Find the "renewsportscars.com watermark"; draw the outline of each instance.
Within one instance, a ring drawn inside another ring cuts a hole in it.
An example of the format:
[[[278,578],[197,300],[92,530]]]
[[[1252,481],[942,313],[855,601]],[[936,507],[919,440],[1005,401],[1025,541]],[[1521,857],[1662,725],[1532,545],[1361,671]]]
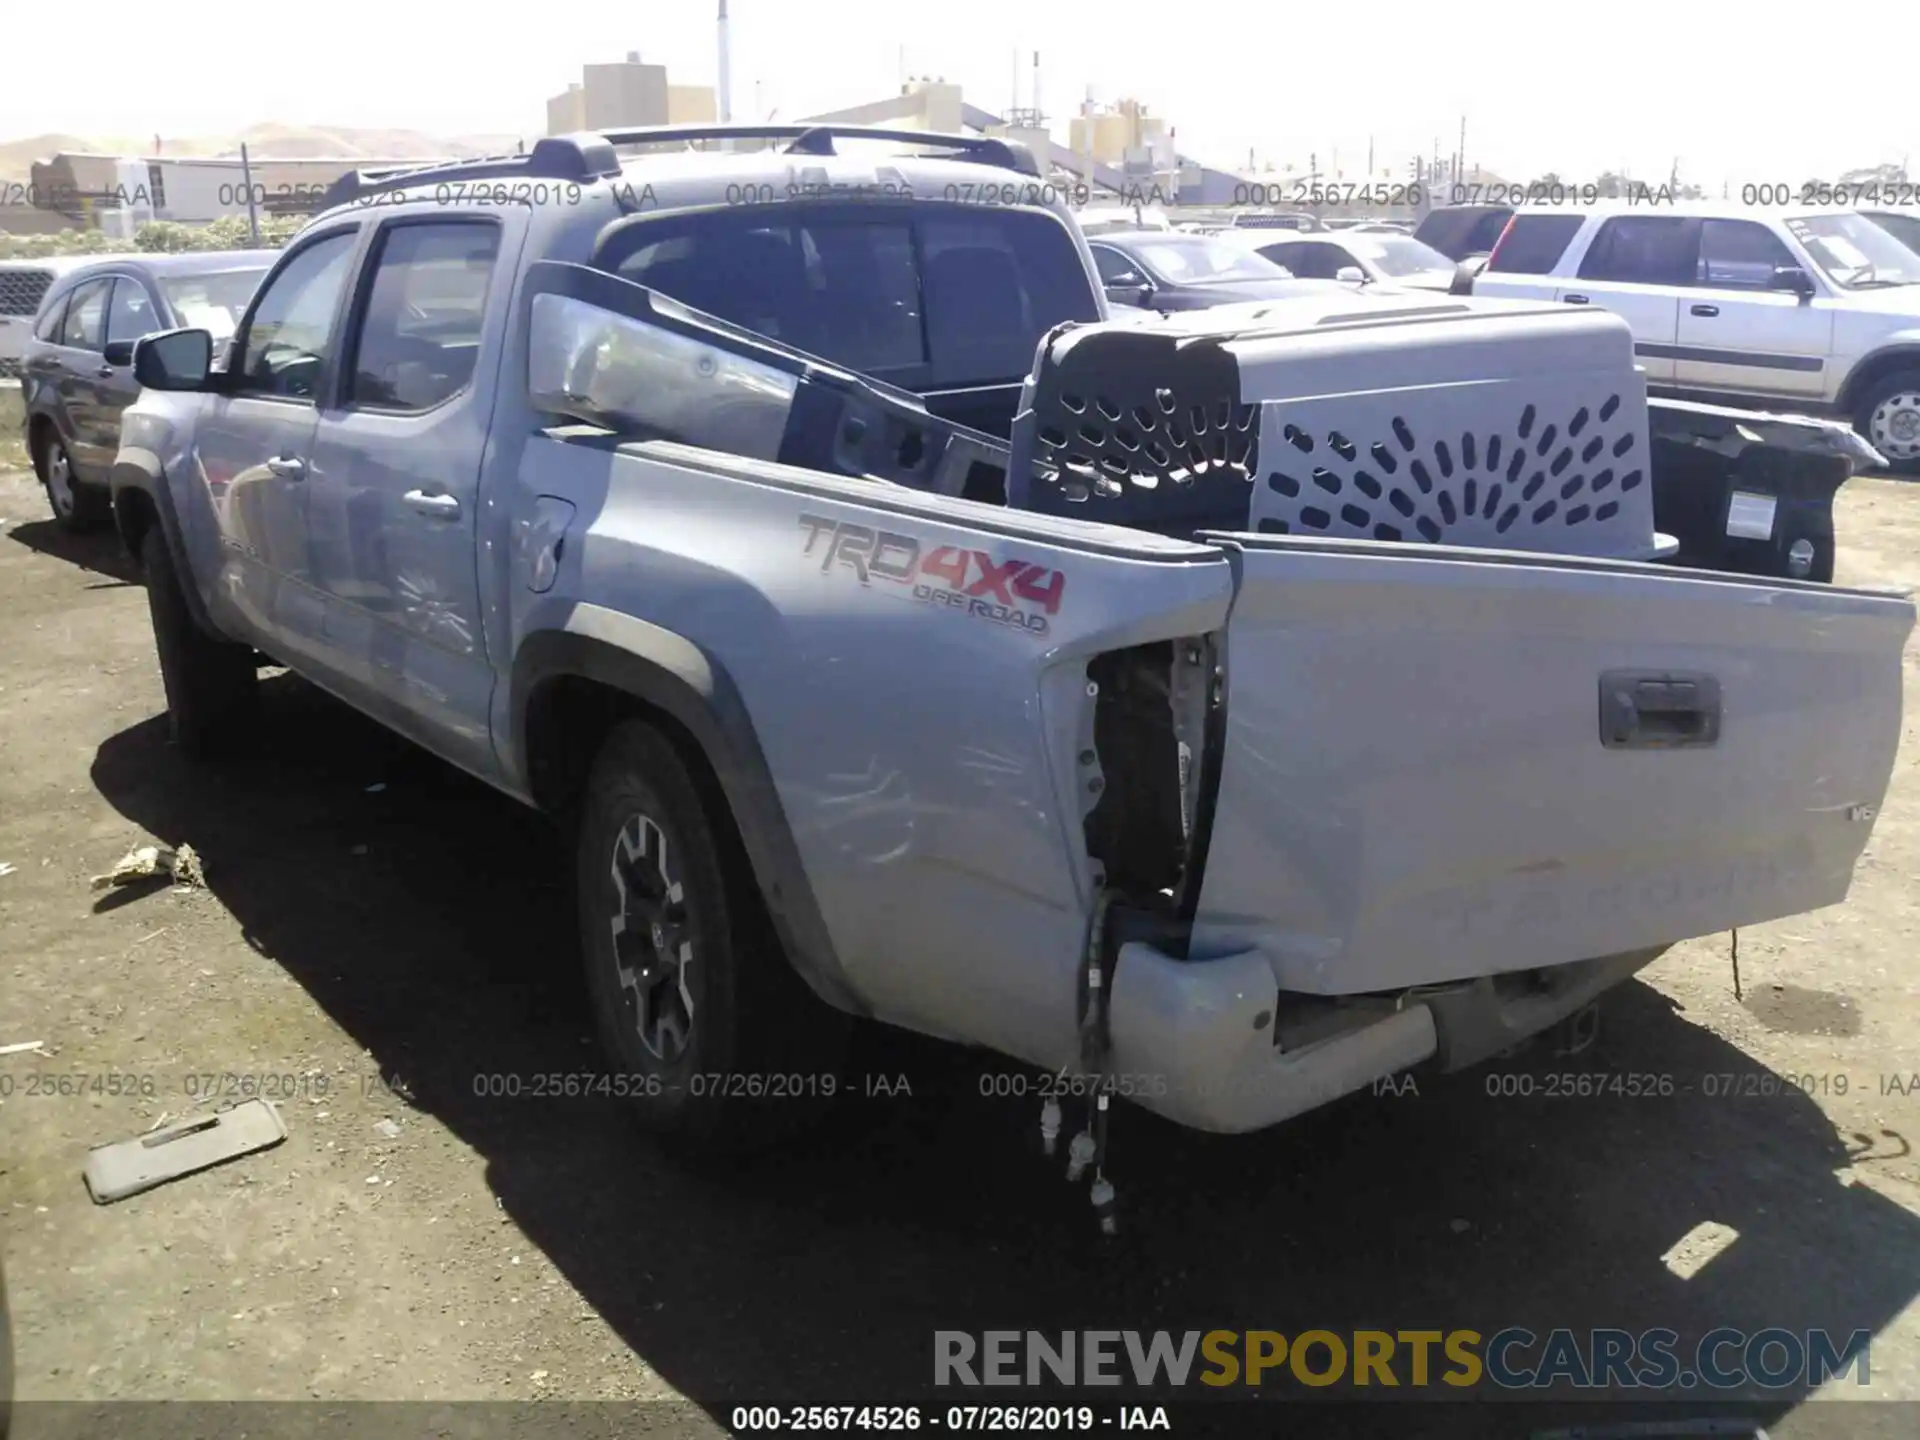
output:
[[[1869,1331],[1855,1330],[1841,1342],[1825,1330],[1715,1328],[1690,1346],[1673,1330],[1555,1329],[1542,1335],[1517,1326],[1484,1335],[1475,1330],[1307,1330],[1291,1335],[1276,1331],[935,1331],[934,1382],[939,1387],[1097,1386],[1254,1388],[1283,1386],[1385,1388],[1614,1389],[1809,1389],[1851,1374],[1856,1385],[1869,1385]]]

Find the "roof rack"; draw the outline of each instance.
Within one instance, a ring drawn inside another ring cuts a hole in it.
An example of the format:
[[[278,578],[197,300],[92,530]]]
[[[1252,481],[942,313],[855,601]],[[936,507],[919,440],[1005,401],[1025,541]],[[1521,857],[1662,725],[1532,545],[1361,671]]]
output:
[[[540,139],[526,153],[371,171],[354,171],[340,177],[326,191],[319,209],[329,209],[382,191],[420,184],[489,179],[532,179],[582,183],[619,174],[620,165],[611,145],[599,134],[581,133]]]
[[[1026,145],[998,138],[846,124],[800,122],[791,124],[749,124],[646,127],[603,131],[601,137],[612,146],[687,143],[702,140],[748,139],[791,140],[784,153],[827,156],[836,155],[835,138],[880,141],[926,146],[959,152],[959,158],[1039,177],[1041,167]]]
[[[578,133],[539,139],[527,153],[371,171],[354,171],[340,177],[326,191],[319,207],[322,211],[385,191],[416,185],[491,179],[550,180],[579,183],[617,176],[621,169],[614,147],[648,144],[687,144],[703,140],[789,140],[785,154],[832,156],[836,138],[922,145],[959,152],[958,158],[1040,177],[1040,166],[1028,146],[1002,139],[850,125],[800,123],[783,125],[660,126]]]

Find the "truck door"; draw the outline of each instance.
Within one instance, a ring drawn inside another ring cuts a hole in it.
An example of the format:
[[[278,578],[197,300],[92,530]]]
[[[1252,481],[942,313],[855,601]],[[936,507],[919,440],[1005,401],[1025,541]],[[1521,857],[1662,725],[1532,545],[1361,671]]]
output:
[[[469,769],[489,772],[495,759],[487,716],[493,681],[483,634],[477,541],[478,482],[492,414],[494,382],[509,309],[503,289],[511,283],[526,225],[524,206],[462,212],[435,205],[384,219],[373,235],[356,286],[338,382],[321,408],[314,440],[314,476],[308,487],[306,564],[323,606],[319,662],[356,702]]]
[[[321,626],[316,587],[306,559],[306,520],[317,395],[334,362],[347,279],[359,234],[357,222],[299,241],[267,279],[233,339],[227,387],[209,399],[194,433],[194,457],[220,533],[220,573],[212,589],[286,659],[313,657]]]

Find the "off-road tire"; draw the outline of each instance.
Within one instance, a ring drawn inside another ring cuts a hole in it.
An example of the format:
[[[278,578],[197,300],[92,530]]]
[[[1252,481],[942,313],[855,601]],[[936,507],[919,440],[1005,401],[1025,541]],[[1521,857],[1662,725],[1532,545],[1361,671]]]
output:
[[[143,537],[141,552],[150,614],[167,701],[170,736],[177,747],[195,759],[212,759],[232,748],[248,731],[257,709],[257,672],[253,649],[212,636],[197,623],[189,609],[164,535],[156,524]]]
[[[576,872],[581,945],[594,1018],[609,1069],[592,1087],[623,1100],[640,1126],[669,1142],[699,1152],[749,1150],[805,1129],[820,1118],[838,1087],[850,1021],[817,998],[794,971],[774,930],[722,797],[698,782],[675,743],[649,723],[629,719],[611,729],[596,756],[579,809]],[[661,1028],[649,1044],[641,1030],[680,1010],[687,996],[694,1002],[676,1054],[672,1034]]]
[[[57,525],[68,533],[84,534],[102,529],[111,518],[111,498],[107,490],[74,479],[70,454],[64,441],[55,433],[34,446],[33,463]]]

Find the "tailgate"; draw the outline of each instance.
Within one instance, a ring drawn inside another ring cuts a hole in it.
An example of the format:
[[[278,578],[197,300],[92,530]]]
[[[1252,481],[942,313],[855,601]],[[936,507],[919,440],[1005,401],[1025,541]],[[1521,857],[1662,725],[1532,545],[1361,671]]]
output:
[[[1902,651],[1915,611],[1902,597],[1616,562],[1454,548],[1210,535],[1234,551],[1238,585],[1228,629],[1225,749],[1194,935],[1195,955],[1256,946],[1269,956],[1284,989],[1326,994],[1384,990],[1606,956],[1805,911],[1842,900],[1888,783],[1901,725]]]

